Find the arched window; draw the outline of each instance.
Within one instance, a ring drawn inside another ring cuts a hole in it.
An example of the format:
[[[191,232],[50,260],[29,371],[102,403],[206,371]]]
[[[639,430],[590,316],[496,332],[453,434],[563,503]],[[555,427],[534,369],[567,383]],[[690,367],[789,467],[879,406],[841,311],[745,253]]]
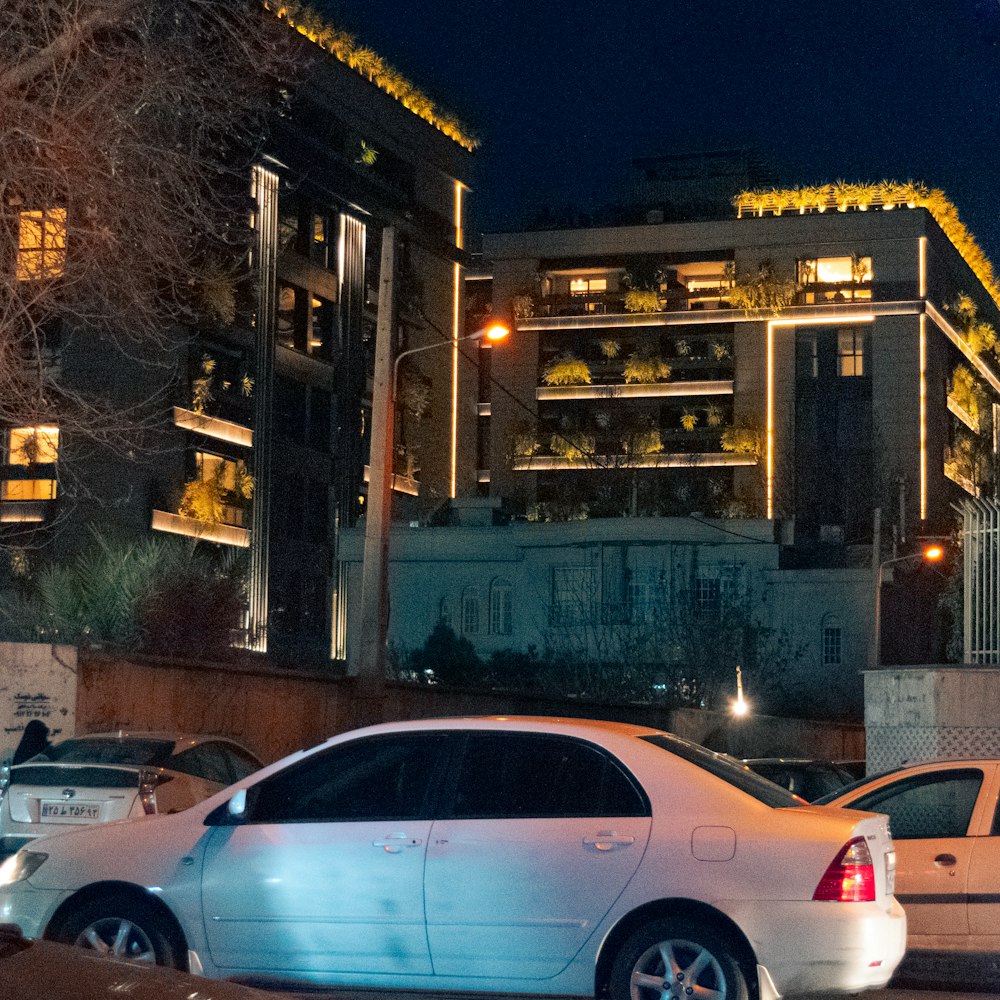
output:
[[[474,588],[468,588],[463,592],[462,601],[461,633],[467,635],[478,634],[480,630],[480,600],[479,591]]]
[[[827,665],[838,665],[842,663],[842,630],[840,621],[836,616],[828,615],[823,618],[821,640],[821,646],[822,664]]]
[[[445,597],[441,599],[439,607],[439,622],[452,629],[454,625],[452,603],[449,597]]]
[[[512,631],[512,588],[510,582],[502,578],[497,578],[492,582],[490,590],[490,617],[489,630],[491,634],[502,635],[510,635]]]

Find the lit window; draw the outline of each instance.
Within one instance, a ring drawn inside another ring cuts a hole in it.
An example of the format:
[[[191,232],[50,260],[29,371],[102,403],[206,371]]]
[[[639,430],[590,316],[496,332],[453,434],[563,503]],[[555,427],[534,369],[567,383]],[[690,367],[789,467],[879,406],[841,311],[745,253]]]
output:
[[[219,492],[216,502],[220,504],[219,519],[222,523],[240,526],[244,524],[244,503],[249,497],[249,487],[252,483],[247,474],[245,463],[241,460],[228,459],[211,453],[196,451],[197,478],[201,483],[214,483],[213,490],[217,488]]]
[[[828,284],[869,283],[872,279],[872,257],[861,257],[843,256],[807,259],[799,261],[799,283],[804,284]]]
[[[510,635],[512,631],[512,589],[510,583],[505,580],[497,580],[492,583],[490,594],[490,633],[500,635]]]
[[[7,501],[47,501],[56,499],[57,481],[53,479],[27,479],[25,480],[8,480],[0,484],[0,499]]]
[[[19,213],[19,229],[17,267],[17,280],[24,281],[56,277],[62,274],[65,262],[67,213],[65,208],[57,207],[47,209],[23,211]]]
[[[54,426],[16,428],[10,429],[8,443],[8,463],[12,465],[29,465],[54,463],[58,460],[59,428]]]
[[[839,625],[828,624],[823,627],[822,638],[822,661],[824,665],[839,665],[842,661],[842,631]]]
[[[570,295],[585,295],[594,293],[605,292],[607,289],[607,278],[574,278],[570,280]]]
[[[864,358],[863,335],[860,331],[852,329],[838,330],[838,375],[846,377],[864,376]]]
[[[480,602],[478,590],[469,588],[462,595],[462,613],[461,630],[463,634],[478,634],[480,630]]]

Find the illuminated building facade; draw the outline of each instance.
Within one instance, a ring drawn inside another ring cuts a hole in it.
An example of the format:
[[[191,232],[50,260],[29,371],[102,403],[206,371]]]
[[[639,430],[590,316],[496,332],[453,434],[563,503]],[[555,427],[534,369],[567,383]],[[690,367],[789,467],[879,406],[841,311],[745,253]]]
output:
[[[481,492],[513,502],[531,518],[701,514],[779,519],[797,546],[839,550],[872,542],[874,511],[880,508],[883,539],[939,531],[951,523],[951,503],[965,494],[991,495],[996,482],[998,366],[991,333],[1000,323],[992,274],[963,229],[958,235],[932,192],[919,203],[840,200],[832,185],[800,209],[781,191],[727,221],[488,235],[483,249],[491,264],[493,308],[513,303],[522,318],[508,348],[493,357],[491,375],[508,390],[484,400],[478,475]]]
[[[403,105],[398,74],[393,95],[336,57],[311,58],[308,78],[275,122],[267,148],[246,176],[254,233],[255,296],[233,322],[181,332],[167,372],[172,384],[154,449],[150,455],[93,454],[75,465],[71,506],[59,457],[68,435],[57,427],[5,428],[0,446],[0,529],[59,528],[49,550],[56,558],[87,542],[89,525],[133,537],[161,531],[248,550],[250,605],[246,640],[249,647],[283,656],[325,661],[343,654],[336,613],[338,532],[364,514],[382,228],[394,225],[400,249],[396,271],[399,309],[395,349],[458,338],[462,306],[463,210],[473,143],[453,122]],[[475,430],[457,421],[458,399],[475,397],[475,370],[445,348],[420,355],[401,374],[396,504],[401,512],[438,507],[459,489],[471,489]],[[18,266],[21,281],[57,272],[67,247],[57,208],[22,219]],[[78,368],[81,381],[123,406],[157,395],[148,369],[66,356],[62,363]],[[302,38],[311,55],[322,38]],[[216,511],[205,517],[205,499],[214,496]]]

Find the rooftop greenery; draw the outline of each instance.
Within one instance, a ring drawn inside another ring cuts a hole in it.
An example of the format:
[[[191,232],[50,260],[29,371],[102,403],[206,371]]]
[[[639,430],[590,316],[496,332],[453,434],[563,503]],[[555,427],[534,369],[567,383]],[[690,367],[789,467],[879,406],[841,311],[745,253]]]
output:
[[[307,5],[293,0],[264,0],[265,7],[338,60],[348,66],[412,112],[425,120],[451,139],[469,151],[473,150],[480,144],[460,124],[456,118],[438,107],[433,100],[420,90],[374,51],[360,43],[354,36],[331,25],[319,14]]]
[[[760,217],[767,213],[779,215],[786,211],[804,214],[834,209],[840,212],[878,210],[885,211],[901,208],[924,208],[929,212],[1000,308],[1000,288],[992,264],[960,218],[956,207],[941,190],[929,188],[921,182],[908,181],[904,183],[884,180],[877,183],[852,183],[841,181],[826,185],[742,191],[734,197],[733,204],[741,218],[746,211]]]

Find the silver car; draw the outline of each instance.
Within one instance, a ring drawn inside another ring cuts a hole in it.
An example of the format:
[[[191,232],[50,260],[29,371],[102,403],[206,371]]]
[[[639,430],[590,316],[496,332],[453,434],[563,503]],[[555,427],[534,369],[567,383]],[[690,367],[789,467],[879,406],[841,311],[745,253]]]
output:
[[[605,722],[533,718],[400,721],[340,735],[313,750],[297,753],[184,812],[55,835],[23,849],[0,866],[0,922],[17,922],[28,936],[79,945],[132,961],[173,965],[215,978],[268,978],[396,991],[406,989],[605,997],[615,1000],[775,1000],[783,994],[861,990],[886,984],[903,955],[907,920],[893,893],[895,859],[885,816],[809,805],[733,761],[662,731]]]
[[[261,762],[244,747],[220,737],[120,731],[65,739],[21,764],[3,770],[0,780],[0,857],[9,855],[35,838],[78,826],[183,810],[261,768]]]

